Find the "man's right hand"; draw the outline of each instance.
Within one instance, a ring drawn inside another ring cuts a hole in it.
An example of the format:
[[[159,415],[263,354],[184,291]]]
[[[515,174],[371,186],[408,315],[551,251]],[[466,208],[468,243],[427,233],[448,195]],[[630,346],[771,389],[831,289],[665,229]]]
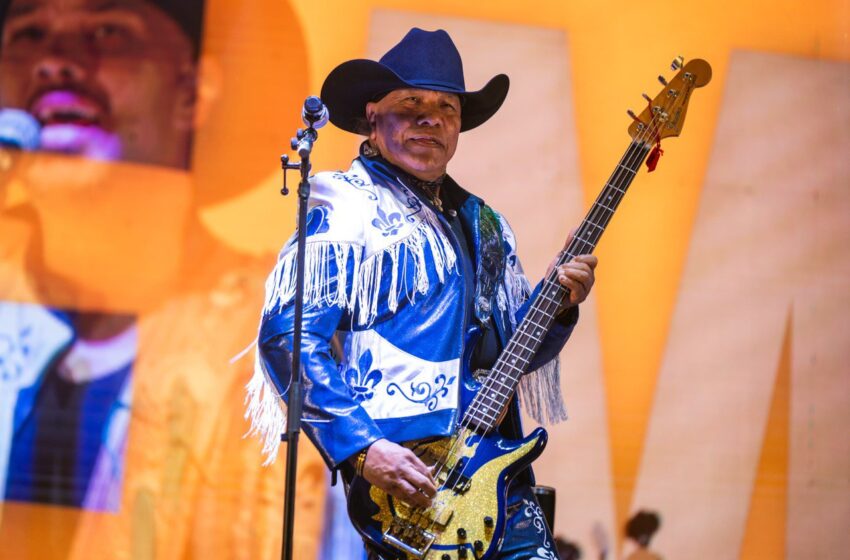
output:
[[[411,451],[404,447],[385,439],[378,439],[368,449],[363,468],[363,477],[370,483],[394,497],[414,506],[427,507],[431,504],[431,499],[436,495],[437,487],[429,468]]]

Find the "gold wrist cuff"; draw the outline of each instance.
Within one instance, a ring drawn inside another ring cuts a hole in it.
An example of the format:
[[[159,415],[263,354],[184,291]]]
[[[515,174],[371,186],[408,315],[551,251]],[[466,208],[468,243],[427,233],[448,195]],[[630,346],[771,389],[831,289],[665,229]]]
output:
[[[360,477],[362,477],[366,458],[368,450],[368,447],[359,452],[355,460],[355,474]]]

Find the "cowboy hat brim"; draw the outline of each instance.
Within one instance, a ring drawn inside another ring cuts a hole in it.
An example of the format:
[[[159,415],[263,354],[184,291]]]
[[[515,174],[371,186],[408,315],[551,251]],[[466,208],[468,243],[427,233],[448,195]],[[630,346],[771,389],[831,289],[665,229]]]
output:
[[[390,92],[399,89],[409,88],[448,92],[458,95],[461,100],[461,132],[472,129],[484,123],[501,107],[509,88],[509,77],[504,74],[495,75],[484,87],[477,91],[465,91],[458,89],[456,85],[422,80],[406,80],[385,65],[375,61],[366,59],[355,59],[341,64],[331,71],[324,82],[321,92],[321,98],[328,108],[331,123],[346,131],[358,134],[368,135],[369,129],[365,113],[366,104],[377,99]]]

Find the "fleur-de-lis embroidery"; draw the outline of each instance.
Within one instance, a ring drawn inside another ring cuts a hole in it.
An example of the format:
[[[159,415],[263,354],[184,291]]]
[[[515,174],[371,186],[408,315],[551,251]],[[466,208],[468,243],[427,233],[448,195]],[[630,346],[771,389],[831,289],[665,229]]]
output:
[[[389,384],[387,388],[387,394],[392,395],[397,391],[406,399],[411,402],[424,404],[429,411],[433,411],[436,407],[438,403],[438,398],[448,395],[448,387],[454,383],[455,376],[448,378],[443,373],[436,376],[433,384],[426,381],[410,383],[410,394],[408,395],[401,386],[396,383]]]
[[[376,369],[370,370],[372,363],[372,355],[370,350],[366,350],[360,357],[358,361],[358,368],[348,368],[344,375],[344,380],[348,386],[354,400],[360,402],[373,398],[376,385],[382,380],[383,376],[381,371]]]
[[[372,225],[382,231],[382,235],[386,237],[387,236],[394,235],[398,232],[402,225],[401,214],[397,212],[393,212],[387,215],[379,206],[375,209],[379,217],[372,220]]]
[[[331,176],[335,179],[343,180],[355,188],[356,188],[367,193],[370,200],[376,201],[378,198],[371,187],[373,186],[363,179],[356,175],[339,172],[336,172]]]
[[[325,206],[320,205],[311,209],[307,215],[306,226],[306,232],[308,236],[323,233],[329,230],[329,219],[328,221],[329,209]]]
[[[32,326],[26,326],[18,332],[17,338],[13,338],[10,333],[0,333],[0,382],[10,382],[20,378],[23,373],[26,360],[30,353],[30,345],[29,340],[32,334]]]

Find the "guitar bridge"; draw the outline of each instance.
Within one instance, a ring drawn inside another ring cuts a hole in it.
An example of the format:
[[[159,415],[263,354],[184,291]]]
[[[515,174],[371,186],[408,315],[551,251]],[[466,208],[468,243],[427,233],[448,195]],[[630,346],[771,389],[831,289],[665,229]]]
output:
[[[419,559],[424,558],[436,538],[434,534],[416,525],[395,517],[390,527],[383,535],[383,541],[395,548],[415,558]]]

